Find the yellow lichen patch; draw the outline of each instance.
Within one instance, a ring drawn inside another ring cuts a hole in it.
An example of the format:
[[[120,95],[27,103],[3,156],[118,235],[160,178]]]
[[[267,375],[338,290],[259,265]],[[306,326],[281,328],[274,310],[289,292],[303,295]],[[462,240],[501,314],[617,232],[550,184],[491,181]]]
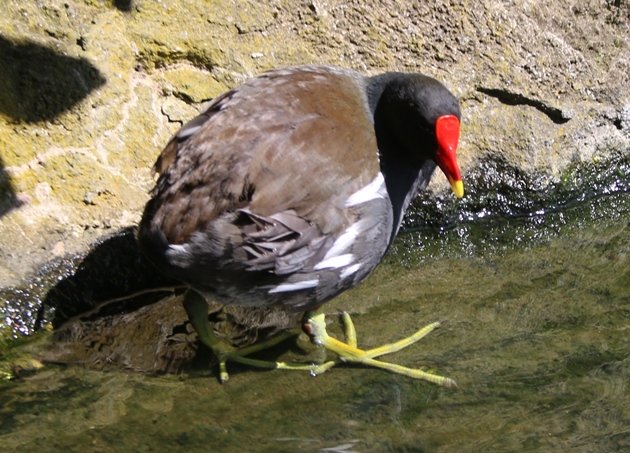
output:
[[[274,23],[277,14],[274,8],[256,1],[250,0],[236,3],[229,1],[224,2],[226,7],[232,9],[228,13],[232,19],[235,26],[241,34],[264,31]]]
[[[224,14],[225,8],[215,4],[210,8],[206,3],[188,1],[175,4],[168,2],[147,2],[142,5],[143,14],[131,17],[127,24],[131,37],[137,46],[137,58],[144,67],[151,70],[184,61],[188,61],[199,67],[210,68],[217,66],[229,65],[222,48],[224,42],[229,42],[233,36],[237,33],[236,29],[212,23],[210,19],[214,17],[213,12],[217,14]],[[185,26],[173,27],[173,23],[185,24]]]
[[[101,141],[100,145],[107,154],[109,164],[119,169],[121,173],[137,183],[141,183],[144,190],[148,190],[151,176],[150,170],[158,154],[171,136],[179,127],[180,123],[169,123],[167,117],[161,112],[161,103],[163,99],[159,94],[156,85],[149,80],[144,80],[134,86],[132,99],[125,107],[125,119]]]
[[[46,129],[33,130],[35,128],[27,128],[9,124],[0,118],[0,157],[3,167],[18,166],[27,164],[31,160],[35,158],[41,143],[46,141],[49,134]]]
[[[162,113],[170,123],[182,124],[194,118],[203,108],[202,106],[192,105],[174,96],[168,96],[163,99],[160,107]]]
[[[168,94],[172,93],[175,96],[186,101],[194,103],[200,103],[206,101],[215,97],[228,89],[224,84],[217,81],[210,72],[196,68],[190,65],[180,65],[175,67],[167,69],[157,74],[156,78],[163,93]]]
[[[51,203],[56,202],[68,207],[82,219],[90,219],[96,216],[96,211],[116,211],[139,203],[134,201],[143,190],[112,168],[103,167],[90,153],[87,149],[76,149],[50,158],[43,162],[40,166],[30,169],[23,174],[19,181],[29,181],[34,187],[25,187],[31,197],[33,205],[39,202]],[[48,188],[44,201],[38,194],[38,190],[44,183]]]

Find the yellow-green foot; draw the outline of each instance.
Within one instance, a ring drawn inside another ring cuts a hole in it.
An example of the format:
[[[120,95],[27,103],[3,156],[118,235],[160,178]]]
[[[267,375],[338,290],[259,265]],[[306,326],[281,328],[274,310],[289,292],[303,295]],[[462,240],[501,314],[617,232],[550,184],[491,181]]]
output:
[[[441,323],[437,322],[430,324],[419,330],[412,335],[396,342],[368,350],[362,350],[357,347],[356,332],[352,321],[348,313],[343,313],[343,317],[346,342],[340,341],[328,335],[325,323],[325,317],[323,313],[316,312],[308,315],[303,328],[310,336],[313,342],[338,355],[340,360],[344,362],[361,364],[376,367],[417,379],[425,380],[446,387],[457,387],[456,382],[452,379],[423,371],[374,359],[378,357],[396,352],[416,342],[438,327]]]
[[[353,322],[347,313],[343,313],[345,343],[329,336],[326,330],[324,313],[311,313],[307,314],[303,328],[310,336],[312,342],[336,354],[339,358],[334,361],[312,364],[305,364],[260,360],[246,357],[254,353],[271,347],[297,334],[293,332],[285,332],[266,341],[243,348],[237,349],[217,338],[212,331],[208,319],[208,306],[203,297],[190,289],[184,298],[184,305],[192,325],[196,331],[201,342],[212,349],[219,362],[219,379],[222,383],[228,380],[227,362],[234,362],[265,369],[278,369],[300,371],[307,371],[314,375],[322,374],[340,362],[338,361],[372,366],[418,379],[422,379],[446,387],[456,387],[456,383],[452,379],[432,374],[421,370],[381,361],[374,358],[398,351],[416,342],[439,326],[437,322],[430,324],[412,335],[397,342],[368,350],[358,349],[356,333]]]
[[[230,378],[227,369],[227,362],[234,362],[265,369],[277,369],[303,371],[307,371],[314,375],[321,374],[335,365],[334,361],[317,364],[305,364],[260,360],[246,357],[256,352],[270,348],[298,334],[288,331],[275,336],[266,341],[254,344],[250,346],[238,349],[221,340],[215,336],[208,321],[208,306],[204,298],[195,291],[189,290],[185,296],[184,303],[189,319],[201,342],[212,350],[219,363],[219,382],[225,382]]]
[[[336,362],[332,361],[319,364],[306,364],[292,363],[277,361],[269,361],[249,358],[247,356],[259,351],[270,348],[288,339],[297,335],[295,332],[284,332],[270,339],[244,348],[227,350],[230,346],[224,343],[219,347],[213,348],[213,352],[217,357],[219,361],[219,381],[224,382],[230,378],[227,369],[227,362],[234,362],[264,369],[274,369],[298,371],[308,371],[313,375],[317,375],[323,373],[334,366]]]

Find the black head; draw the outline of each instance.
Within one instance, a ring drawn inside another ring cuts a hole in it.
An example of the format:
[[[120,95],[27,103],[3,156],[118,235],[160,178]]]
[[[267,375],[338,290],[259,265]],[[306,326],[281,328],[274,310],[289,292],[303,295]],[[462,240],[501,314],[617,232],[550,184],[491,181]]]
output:
[[[387,158],[394,158],[420,169],[428,159],[434,161],[446,175],[458,197],[463,196],[463,187],[455,155],[459,136],[460,111],[458,101],[445,86],[433,78],[421,74],[388,73],[368,79],[368,98],[374,115],[375,127],[381,153],[387,152],[393,154]]]

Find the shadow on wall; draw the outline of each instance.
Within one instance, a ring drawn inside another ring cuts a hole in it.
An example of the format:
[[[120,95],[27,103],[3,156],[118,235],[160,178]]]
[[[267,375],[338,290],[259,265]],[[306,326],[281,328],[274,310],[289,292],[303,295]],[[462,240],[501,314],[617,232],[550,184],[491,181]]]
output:
[[[69,109],[95,89],[103,85],[106,81],[97,68],[85,59],[66,56],[46,47],[29,41],[13,42],[0,35],[0,97],[0,112],[16,121],[34,122],[50,120]]]
[[[113,0],[114,6],[121,11],[126,12],[130,12],[134,7],[134,0]]]
[[[6,172],[4,163],[0,154],[0,218],[13,209],[20,206],[24,203],[16,196],[11,179],[8,173]]]
[[[85,59],[66,56],[46,47],[30,41],[12,41],[0,35],[0,114],[8,117],[10,121],[31,123],[53,119],[71,108],[95,89],[103,85],[106,81],[97,68]],[[4,150],[0,148],[0,217],[21,204],[15,192],[10,176],[6,171],[2,156]]]

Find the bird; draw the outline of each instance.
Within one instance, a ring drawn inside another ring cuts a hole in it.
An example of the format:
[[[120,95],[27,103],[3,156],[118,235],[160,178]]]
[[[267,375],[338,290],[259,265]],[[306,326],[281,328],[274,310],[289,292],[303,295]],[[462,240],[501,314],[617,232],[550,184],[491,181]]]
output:
[[[445,174],[457,199],[465,194],[457,156],[461,117],[458,99],[437,79],[418,73],[390,72],[367,76],[353,70],[332,66],[305,65],[270,70],[214,98],[203,112],[179,129],[161,152],[153,168],[158,177],[139,224],[137,238],[140,250],[159,271],[184,283],[188,289],[182,302],[201,343],[211,348],[219,360],[219,380],[228,380],[227,361],[265,368],[307,370],[319,375],[340,361],[381,368],[448,387],[457,385],[453,379],[376,359],[417,341],[439,325],[436,321],[401,341],[368,350],[357,347],[356,330],[349,315],[343,314],[345,342],[327,334],[323,304],[363,281],[379,263],[398,234],[404,214],[414,197],[425,188],[437,167]],[[298,319],[313,343],[335,353],[338,360],[307,365],[251,359],[249,354],[287,338],[281,333],[266,342],[235,349],[218,338],[208,319],[208,303],[238,307],[263,322],[267,312],[290,323]]]

